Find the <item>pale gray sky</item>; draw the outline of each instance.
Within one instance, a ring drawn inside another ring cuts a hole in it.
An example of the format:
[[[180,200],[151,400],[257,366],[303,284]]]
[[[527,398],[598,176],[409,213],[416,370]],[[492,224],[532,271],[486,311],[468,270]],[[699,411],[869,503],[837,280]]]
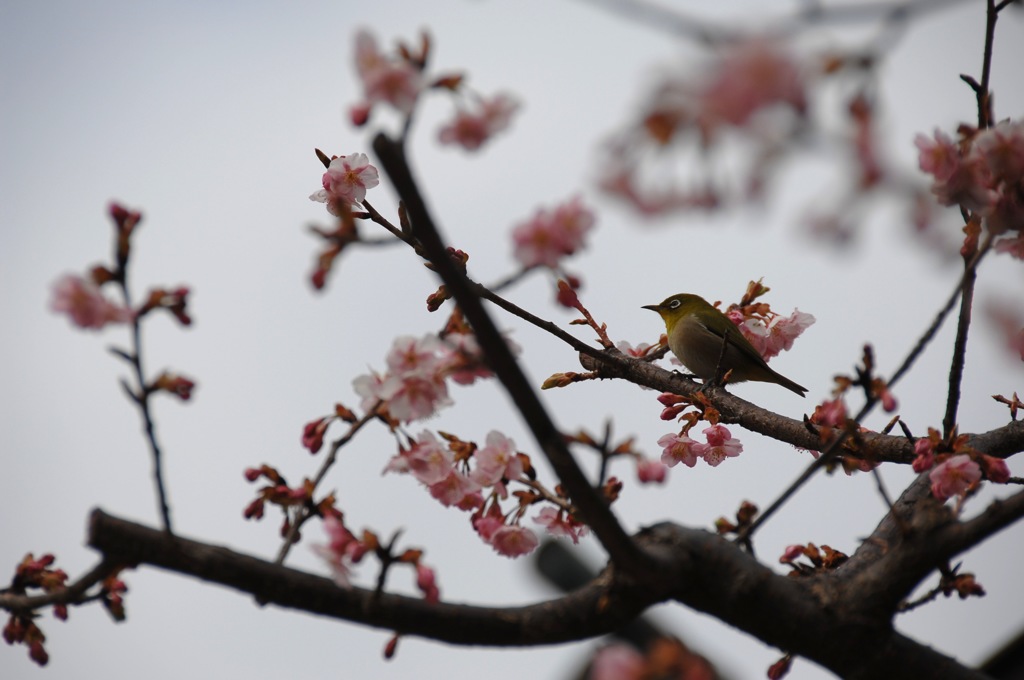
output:
[[[583,3],[545,0],[310,2],[198,2],[6,3],[0,10],[0,304],[5,330],[0,335],[0,445],[6,468],[0,479],[0,579],[27,552],[57,552],[60,566],[75,576],[93,564],[94,555],[82,546],[86,515],[92,507],[155,524],[148,455],[134,414],[117,385],[124,368],[104,350],[126,340],[119,329],[84,334],[47,310],[51,282],[109,257],[110,227],[105,208],[112,198],[146,213],[135,243],[134,284],[191,285],[195,326],[185,331],[162,318],[146,326],[149,368],[181,370],[200,384],[190,405],[163,398],[155,404],[177,529],[183,534],[267,557],[277,551],[277,517],[250,524],[240,517],[254,490],[242,477],[243,468],[269,461],[297,481],[320,464],[298,445],[302,425],[340,401],[356,405],[350,379],[382,362],[393,336],[436,331],[443,318],[426,313],[423,301],[437,284],[411,254],[400,249],[345,253],[323,296],[306,285],[317,244],[304,227],[328,221],[323,206],[307,201],[323,172],[312,148],[336,154],[370,150],[368,133],[347,126],[345,111],[360,97],[351,62],[353,33],[366,26],[386,45],[429,27],[437,70],[465,70],[480,92],[508,90],[524,104],[511,129],[477,156],[437,147],[435,129],[450,107],[438,97],[418,115],[412,153],[428,198],[451,241],[471,254],[471,272],[484,282],[512,271],[509,229],[536,209],[579,193],[599,212],[591,249],[569,264],[585,278],[584,300],[617,340],[654,341],[660,322],[640,306],[684,290],[731,301],[752,278],[765,277],[776,309],[810,311],[819,321],[775,367],[811,390],[806,402],[769,384],[736,387],[738,395],[796,418],[827,394],[833,374],[849,370],[865,340],[873,342],[882,372],[893,371],[954,285],[957,270],[924,253],[892,210],[873,213],[857,243],[842,253],[804,240],[799,220],[832,196],[823,161],[787,166],[778,200],[769,206],[644,224],[594,191],[598,144],[632,112],[656,68],[682,63],[697,50]],[[525,651],[466,650],[409,638],[391,663],[380,658],[388,633],[257,606],[235,593],[147,569],[126,574],[128,623],[113,625],[99,606],[73,610],[67,624],[43,618],[53,678],[298,677],[418,677],[565,678],[586,658],[594,642]],[[514,605],[552,596],[526,562],[497,557],[472,534],[464,515],[439,507],[412,479],[379,475],[394,446],[384,432],[371,428],[346,451],[329,481],[350,524],[387,533],[404,526],[404,541],[425,548],[446,600]],[[980,2],[915,21],[881,72],[884,132],[891,157],[914,167],[913,134],[974,119],[973,98],[956,77],[980,70],[983,19]],[[808,456],[744,433],[745,454],[716,468],[674,469],[664,489],[638,488],[628,464],[615,471],[630,483],[617,508],[631,528],[667,519],[704,527],[748,498],[764,507],[807,464]],[[991,595],[965,602],[944,600],[899,620],[902,631],[973,664],[1024,625],[1013,548],[1024,536],[1018,526],[964,559]],[[883,512],[869,476],[819,478],[761,533],[760,555],[777,555],[789,543],[813,541],[851,552]],[[599,430],[607,417],[651,456],[665,427],[654,394],[624,384],[582,384],[544,395],[562,428]],[[989,396],[1019,390],[1022,370],[981,323],[971,337],[962,419],[966,431],[993,428],[1007,417]],[[656,615],[735,677],[759,677],[780,653],[680,607],[662,607]],[[496,384],[454,391],[457,406],[423,425],[478,440],[497,427],[532,454],[533,443]],[[951,333],[946,330],[898,392],[904,417],[916,432],[940,424]],[[993,79],[998,115],[1020,117],[1024,109],[1017,65],[1024,62],[1021,18],[1007,15],[999,29]],[[533,379],[576,367],[575,354],[529,326],[501,318],[522,347]],[[979,295],[1021,299],[1020,264],[994,257],[980,274]],[[536,277],[508,293],[517,302],[561,323],[571,318],[552,306],[548,283]],[[0,648],[0,677],[38,677],[23,648]],[[801,660],[789,676],[799,680],[829,675]],[[392,192],[380,187],[370,194],[378,209],[394,212]],[[327,573],[303,545],[291,564]],[[885,470],[891,490],[908,482],[907,470]],[[601,553],[589,538],[583,554],[598,561]],[[751,2],[724,10],[744,18]]]

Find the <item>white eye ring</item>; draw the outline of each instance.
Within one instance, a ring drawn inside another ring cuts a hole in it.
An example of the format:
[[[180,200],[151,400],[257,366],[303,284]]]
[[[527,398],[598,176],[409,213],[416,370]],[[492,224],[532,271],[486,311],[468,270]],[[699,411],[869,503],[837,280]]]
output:
[[[679,307],[681,303],[678,299],[674,299],[667,305],[671,309],[675,309]]]

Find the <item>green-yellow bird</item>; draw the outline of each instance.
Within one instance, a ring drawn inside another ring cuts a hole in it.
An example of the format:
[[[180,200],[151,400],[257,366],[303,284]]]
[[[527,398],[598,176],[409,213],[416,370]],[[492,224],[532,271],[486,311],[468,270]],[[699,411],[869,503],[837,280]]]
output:
[[[807,392],[805,388],[774,371],[731,321],[719,310],[699,296],[685,293],[671,296],[659,304],[642,306],[658,313],[665,322],[669,348],[686,367],[706,383],[715,378],[720,369],[721,376],[730,371],[729,382],[757,381],[777,384],[802,396]],[[723,341],[727,345],[723,354]]]

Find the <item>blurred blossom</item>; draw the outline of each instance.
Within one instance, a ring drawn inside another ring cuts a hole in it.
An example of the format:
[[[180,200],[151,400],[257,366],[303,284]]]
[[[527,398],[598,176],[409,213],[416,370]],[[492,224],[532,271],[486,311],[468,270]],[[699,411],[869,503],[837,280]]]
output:
[[[557,267],[562,258],[573,254],[583,247],[586,234],[593,227],[595,220],[594,214],[582,204],[581,200],[577,197],[550,210],[541,209],[528,221],[520,224],[513,230],[514,256],[524,268],[539,266]]]
[[[938,500],[945,500],[954,496],[961,496],[965,495],[969,487],[981,479],[981,469],[967,454],[959,454],[951,457],[944,462],[936,466],[929,474],[932,493]]]
[[[124,323],[130,321],[132,317],[131,310],[114,304],[107,300],[93,282],[78,275],[68,274],[59,279],[53,286],[51,304],[51,311],[67,314],[75,326],[90,329],[99,329],[110,323]]]
[[[509,127],[512,115],[519,107],[518,103],[506,94],[497,94],[493,98],[479,100],[477,110],[471,111],[459,108],[453,120],[442,127],[439,133],[439,139],[442,144],[457,144],[470,151],[477,150],[493,136]]]

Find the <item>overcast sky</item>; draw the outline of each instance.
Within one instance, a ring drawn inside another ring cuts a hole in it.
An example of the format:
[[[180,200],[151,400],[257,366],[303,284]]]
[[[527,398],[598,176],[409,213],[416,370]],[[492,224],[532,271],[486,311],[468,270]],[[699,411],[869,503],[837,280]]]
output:
[[[509,131],[478,155],[438,146],[435,131],[451,105],[437,97],[417,117],[411,153],[429,201],[451,242],[471,254],[471,274],[492,282],[513,271],[509,231],[538,208],[580,194],[599,214],[590,249],[569,263],[585,279],[584,300],[616,340],[656,341],[661,322],[641,307],[681,290],[736,301],[749,280],[764,276],[775,309],[807,311],[819,320],[774,367],[811,390],[806,401],[768,384],[735,387],[737,395],[796,418],[828,394],[832,374],[849,371],[865,341],[873,342],[883,375],[896,367],[956,284],[957,268],[922,248],[899,213],[883,209],[867,213],[861,233],[842,251],[809,240],[800,222],[835,197],[834,157],[792,162],[777,179],[779,196],[759,207],[645,223],[595,190],[600,143],[634,111],[658,69],[677,68],[699,54],[696,47],[583,2],[543,0],[320,2],[54,2],[0,6],[0,314],[0,450],[6,470],[0,477],[0,568],[10,572],[26,552],[54,552],[73,577],[92,566],[96,556],[83,546],[86,516],[92,507],[156,525],[148,454],[135,415],[117,385],[124,368],[105,349],[126,342],[123,330],[83,333],[47,310],[51,284],[65,272],[82,272],[110,255],[109,200],[116,199],[145,213],[135,241],[133,282],[139,292],[151,285],[189,285],[195,325],[186,330],[161,317],[145,327],[150,371],[181,370],[200,384],[191,403],[155,400],[177,530],[182,534],[269,558],[277,550],[277,515],[255,524],[241,518],[255,489],[242,478],[243,468],[271,462],[296,481],[320,464],[298,445],[302,426],[340,401],[356,407],[351,378],[383,363],[394,336],[435,332],[444,321],[423,306],[436,283],[412,254],[400,248],[346,252],[323,295],[307,285],[317,244],[305,227],[329,222],[323,206],[309,201],[323,170],[312,149],[334,154],[369,152],[369,131],[349,127],[345,111],[361,97],[352,66],[352,37],[359,26],[372,30],[385,46],[429,28],[438,71],[463,70],[480,92],[509,91],[524,105]],[[585,661],[595,642],[523,651],[466,650],[408,638],[390,663],[380,657],[389,633],[257,606],[243,595],[148,569],[126,573],[128,623],[115,626],[98,606],[74,609],[67,624],[42,617],[52,664],[39,672],[20,648],[0,648],[0,676],[78,678],[283,677],[412,677],[567,678]],[[527,561],[496,557],[471,531],[464,515],[439,507],[411,478],[379,475],[394,446],[386,433],[372,426],[347,449],[329,480],[350,525],[389,534],[396,529],[436,567],[444,600],[516,605],[554,596]],[[895,162],[914,168],[913,134],[976,119],[973,98],[957,75],[980,73],[983,3],[964,4],[914,21],[879,72],[884,149]],[[630,528],[668,519],[704,528],[748,499],[765,507],[808,462],[807,455],[742,432],[744,455],[715,468],[674,469],[664,488],[639,488],[630,464],[612,470],[629,483],[617,508]],[[899,629],[969,663],[978,663],[1024,625],[1018,560],[1009,558],[1024,533],[1019,525],[964,559],[990,595],[965,602],[943,600],[899,619]],[[851,553],[884,511],[870,476],[818,478],[762,530],[757,547],[767,561],[789,543],[814,541]],[[604,381],[544,394],[561,428],[600,430],[606,419],[652,457],[666,432],[654,393]],[[961,422],[965,432],[999,427],[1008,415],[989,395],[1020,390],[1024,372],[980,318],[969,347]],[[679,606],[659,608],[654,615],[734,677],[759,677],[780,653]],[[457,406],[423,425],[479,441],[498,428],[539,461],[532,441],[498,386],[487,384],[453,391]],[[947,327],[897,393],[903,417],[917,433],[940,424],[952,335]],[[1019,67],[1024,61],[1024,21],[1008,12],[999,27],[992,79],[998,116],[1019,118],[1024,110]],[[500,317],[521,346],[532,379],[579,367],[573,352],[536,329]],[[1020,264],[993,256],[979,276],[978,297],[1021,300]],[[572,317],[551,305],[550,283],[537,276],[507,293],[516,302],[564,325]],[[721,10],[731,23],[755,25],[749,1]],[[289,564],[326,574],[304,543]],[[394,216],[395,197],[383,186],[370,193],[375,206]],[[830,677],[810,662],[799,661],[790,678]],[[884,470],[894,492],[909,482],[908,470]],[[849,37],[835,26],[819,35],[818,45]],[[601,550],[588,538],[580,553],[600,565]],[[395,588],[410,593],[411,578],[396,573]],[[369,584],[376,574],[366,566],[355,581]],[[694,12],[707,3],[676,2]]]

